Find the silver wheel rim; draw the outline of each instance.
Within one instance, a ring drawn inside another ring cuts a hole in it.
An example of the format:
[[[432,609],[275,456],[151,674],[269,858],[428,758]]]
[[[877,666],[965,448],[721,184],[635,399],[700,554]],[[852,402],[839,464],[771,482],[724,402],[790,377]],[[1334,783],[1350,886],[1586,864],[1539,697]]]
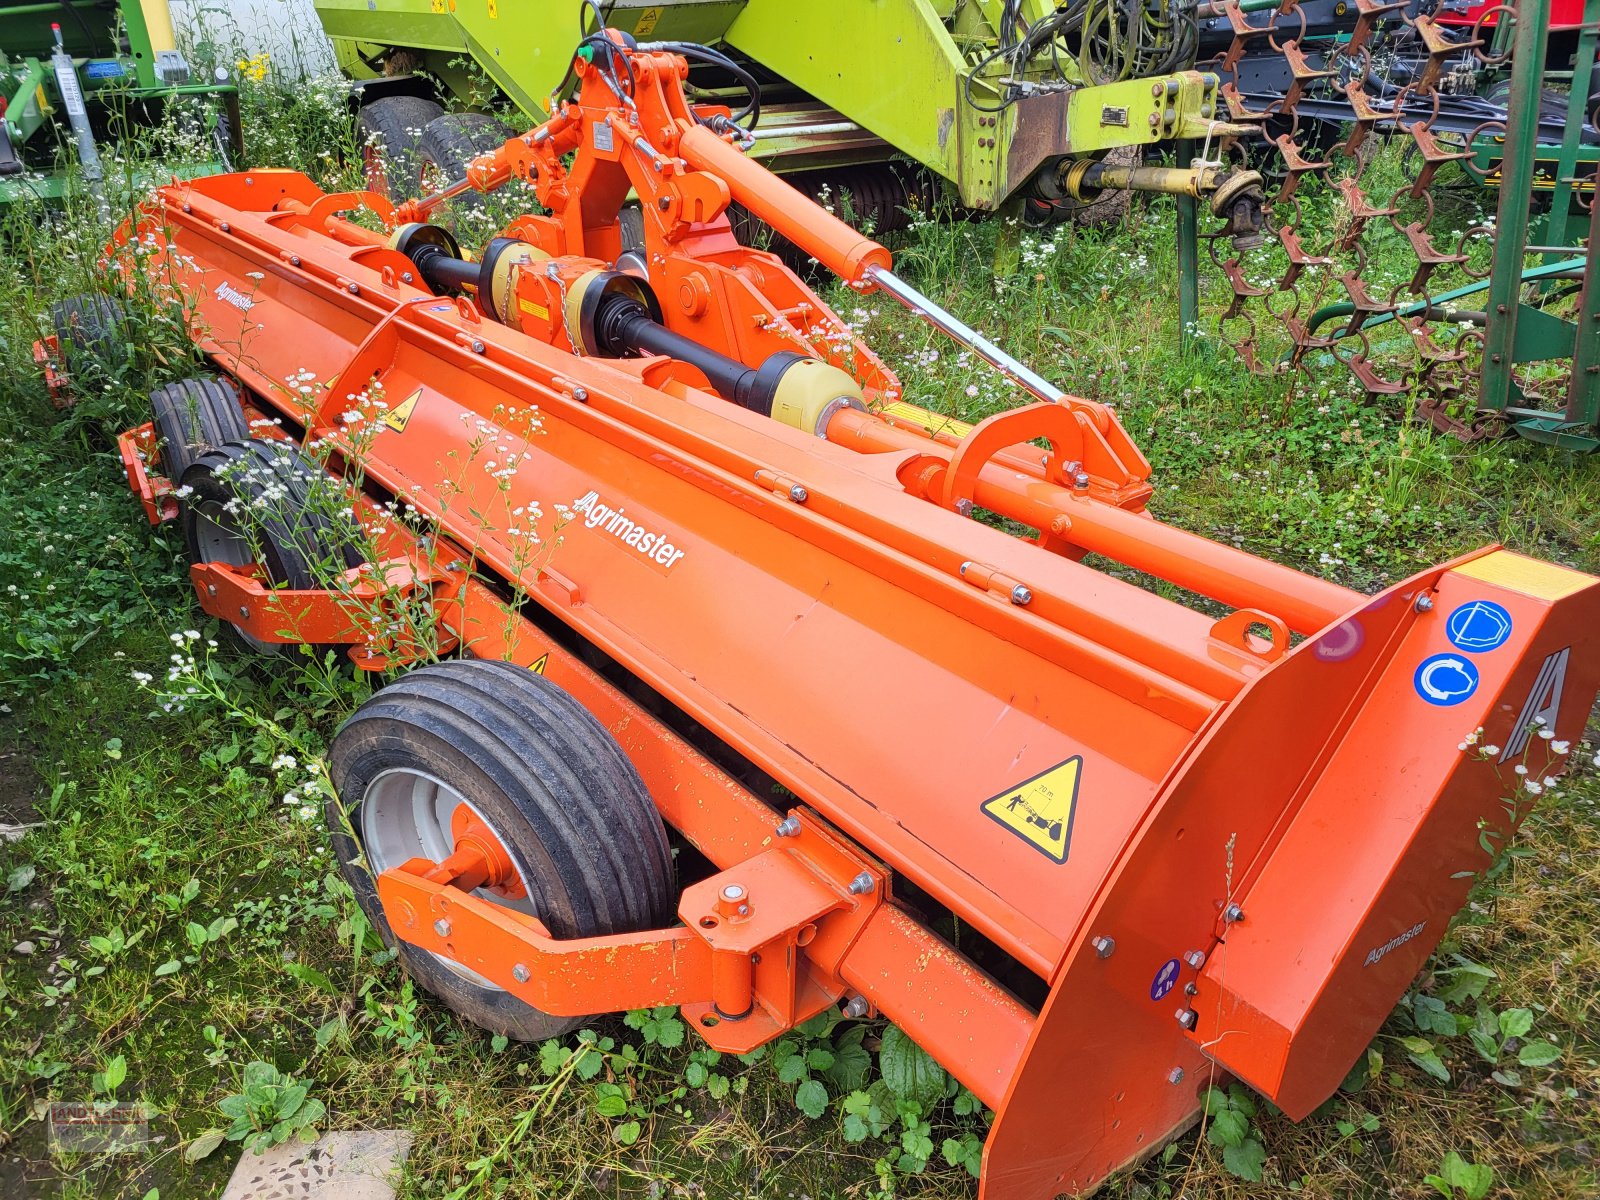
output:
[[[363,849],[374,877],[415,857],[441,862],[455,850],[451,826],[457,808],[465,806],[509,852],[509,845],[493,822],[446,782],[425,772],[407,768],[394,768],[380,773],[369,784],[360,802],[359,829]],[[461,963],[430,951],[433,958],[459,977],[486,992],[501,992],[505,990]],[[537,916],[530,899],[513,900],[482,887],[471,894],[503,908]],[[531,891],[519,865],[512,863],[525,893]]]
[[[191,506],[196,555],[202,563],[217,563],[237,567],[248,567],[256,562],[254,548],[240,525],[228,512],[224,503],[216,500],[206,500]],[[283,653],[284,644],[264,641],[253,636],[240,626],[234,624],[238,636],[257,652],[265,654]]]

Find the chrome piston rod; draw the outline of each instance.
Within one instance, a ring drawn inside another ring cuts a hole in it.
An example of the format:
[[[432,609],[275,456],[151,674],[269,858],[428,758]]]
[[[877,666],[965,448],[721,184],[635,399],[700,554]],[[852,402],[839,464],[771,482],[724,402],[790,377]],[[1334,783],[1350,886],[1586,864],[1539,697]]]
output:
[[[921,317],[979,356],[1023,389],[1042,400],[1059,403],[1068,399],[1065,393],[1036,372],[1008,354],[890,271],[876,266],[869,266],[863,277],[891,296],[911,313]]]

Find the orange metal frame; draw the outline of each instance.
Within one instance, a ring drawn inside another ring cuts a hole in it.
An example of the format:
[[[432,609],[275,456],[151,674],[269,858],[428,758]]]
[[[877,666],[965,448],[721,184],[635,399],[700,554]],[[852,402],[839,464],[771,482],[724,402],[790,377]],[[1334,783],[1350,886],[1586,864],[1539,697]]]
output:
[[[429,588],[439,623],[465,652],[540,669],[600,717],[635,762],[664,819],[717,867],[685,890],[675,928],[571,943],[470,895],[464,884],[495,877],[495,849],[469,828],[446,863],[412,862],[378,880],[386,913],[405,940],[459,960],[548,1011],[581,1013],[678,1002],[713,1046],[748,1049],[840,998],[858,994],[907,1030],[999,1114],[984,1154],[983,1196],[1021,1200],[1087,1189],[1193,1121],[1206,1083],[1234,1072],[1299,1116],[1332,1090],[1416,972],[1484,863],[1478,824],[1509,833],[1502,768],[1456,750],[1471,729],[1504,746],[1533,712],[1575,740],[1600,684],[1596,581],[1490,547],[1369,598],[1159,523],[1144,513],[1148,469],[1109,409],[1084,399],[1018,408],[954,438],[904,406],[893,373],[778,259],[735,243],[724,210],[735,199],[864,291],[889,253],[748,162],[683,102],[681,59],[633,53],[634,92],[624,101],[583,61],[578,98],[471,169],[480,187],[525,177],[549,211],[507,229],[549,257],[514,281],[530,316],[520,330],[489,320],[473,296],[436,297],[419,286],[412,261],[340,214],[364,206],[389,223],[425,213],[365,193],[325,196],[301,174],[261,170],[164,187],[122,241],[157,232],[154,260],[116,259],[190,299],[197,342],[289,435],[333,444],[332,470],[359,452],[366,489],[413,505],[439,527],[432,555],[397,521],[379,539],[383,560],[327,594],[275,593],[250,572],[195,569],[205,610],[263,635],[350,644],[364,666],[402,661],[415,649],[382,636],[385,589]],[[693,366],[659,357],[607,361],[575,354],[553,293],[618,255],[616,212],[631,189],[643,203],[650,277],[668,326],[749,365],[796,348],[852,373],[869,402],[803,432],[722,401]],[[783,819],[638,705],[560,649],[544,627],[562,624],[804,800]],[[1049,996],[1036,1012],[928,930],[896,885],[907,880],[1037,979]],[[1219,621],[1083,565],[1092,550],[1214,599],[1234,611]],[[153,521],[174,511],[145,427],[123,438],[128,475]],[[1505,641],[1486,653],[1456,648],[1450,614],[1478,602],[1508,614]],[[1454,655],[1476,684],[1435,704],[1417,682],[1430,662]],[[364,393],[390,406],[380,428],[358,439],[342,418]],[[1025,523],[1037,536],[1021,540],[964,516],[973,504]],[[1030,826],[1010,815],[1037,784],[1057,807]],[[528,513],[562,503],[539,532],[555,553],[529,556]],[[308,375],[337,383],[309,398],[283,381]]]

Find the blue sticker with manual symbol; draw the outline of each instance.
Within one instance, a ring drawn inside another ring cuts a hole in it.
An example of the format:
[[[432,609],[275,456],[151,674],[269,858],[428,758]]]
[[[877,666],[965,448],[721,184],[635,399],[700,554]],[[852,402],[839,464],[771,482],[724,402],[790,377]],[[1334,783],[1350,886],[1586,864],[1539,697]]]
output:
[[[1446,623],[1446,633],[1449,640],[1456,647],[1469,653],[1487,653],[1500,647],[1509,639],[1513,630],[1513,622],[1508,610],[1496,603],[1480,599],[1461,604],[1450,613]]]

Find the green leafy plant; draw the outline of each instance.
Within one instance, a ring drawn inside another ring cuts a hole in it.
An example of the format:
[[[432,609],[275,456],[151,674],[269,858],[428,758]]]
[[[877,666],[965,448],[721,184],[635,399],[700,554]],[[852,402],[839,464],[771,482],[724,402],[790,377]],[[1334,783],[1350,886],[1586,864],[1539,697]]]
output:
[[[1207,1121],[1206,1137],[1209,1143],[1222,1149],[1224,1166],[1233,1176],[1260,1183],[1267,1156],[1265,1145],[1251,1123],[1258,1112],[1256,1104],[1243,1084],[1233,1084],[1225,1091],[1215,1087],[1208,1088],[1203,1099],[1203,1108]]]
[[[212,1149],[223,1140],[243,1143],[248,1148],[259,1152],[293,1138],[308,1143],[315,1140],[319,1123],[326,1113],[323,1102],[310,1096],[310,1085],[282,1073],[271,1063],[255,1060],[244,1066],[240,1091],[225,1097],[218,1104],[219,1111],[232,1122],[212,1145]]]
[[[1439,1172],[1425,1176],[1425,1181],[1444,1197],[1455,1200],[1458,1195],[1468,1200],[1480,1200],[1487,1195],[1493,1181],[1493,1171],[1489,1166],[1470,1162],[1456,1151],[1449,1151],[1443,1157]]]

